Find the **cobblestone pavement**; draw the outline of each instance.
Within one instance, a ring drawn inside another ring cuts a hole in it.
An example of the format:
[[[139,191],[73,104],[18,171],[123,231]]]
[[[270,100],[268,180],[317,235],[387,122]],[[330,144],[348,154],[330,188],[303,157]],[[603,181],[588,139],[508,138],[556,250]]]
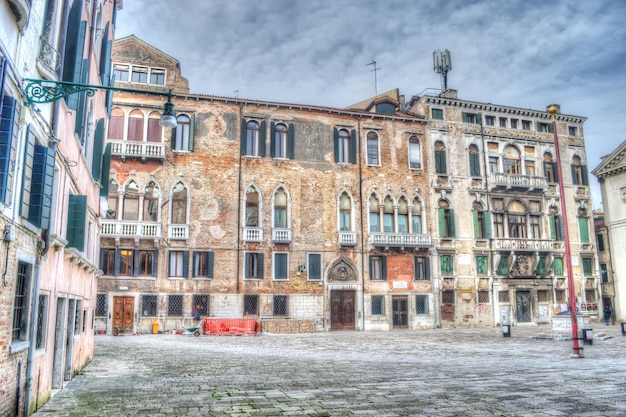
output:
[[[211,336],[191,337],[182,335],[96,336],[95,357],[91,363],[36,413],[36,417],[59,416],[446,416],[626,416],[626,341],[618,327],[596,324],[593,345],[583,345],[585,358],[572,358],[572,341],[535,340],[528,337],[549,330],[547,326],[513,327],[510,338],[504,338],[499,328],[481,329],[374,332],[335,332],[304,334],[265,334],[257,336]]]

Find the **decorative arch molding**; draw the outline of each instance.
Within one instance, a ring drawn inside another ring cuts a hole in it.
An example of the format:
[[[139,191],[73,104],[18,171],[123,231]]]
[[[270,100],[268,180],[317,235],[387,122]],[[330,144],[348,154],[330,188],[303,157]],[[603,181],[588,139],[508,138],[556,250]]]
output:
[[[328,282],[356,282],[358,277],[356,267],[353,261],[344,254],[343,254],[332,263],[329,269],[328,276]]]

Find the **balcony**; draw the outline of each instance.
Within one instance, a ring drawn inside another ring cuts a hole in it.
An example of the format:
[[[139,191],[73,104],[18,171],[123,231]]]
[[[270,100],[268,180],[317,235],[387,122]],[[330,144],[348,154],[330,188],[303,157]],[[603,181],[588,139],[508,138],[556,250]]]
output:
[[[520,251],[561,251],[564,247],[562,241],[547,240],[539,239],[496,238],[495,238],[493,241],[493,249]]]
[[[524,191],[536,193],[543,193],[547,190],[548,186],[547,180],[543,177],[530,176],[526,175],[519,175],[500,173],[490,173],[487,178],[490,191],[491,190]]]
[[[189,225],[184,225],[168,225],[168,239],[177,240],[185,240],[189,238]]]
[[[389,233],[371,233],[369,239],[369,244],[374,246],[391,247],[415,248],[422,247],[428,247],[432,245],[432,240],[430,235],[424,234]]]
[[[166,149],[165,144],[161,143],[115,140],[110,140],[107,142],[111,143],[111,155],[124,159],[129,158],[135,158],[140,159],[143,161],[150,159],[164,160],[166,157]]]
[[[262,242],[263,240],[263,229],[259,227],[244,227],[244,231],[243,240],[247,242]]]
[[[357,236],[356,232],[339,232],[339,242],[338,242],[340,246],[356,246],[357,244]]]
[[[100,222],[100,233],[101,237],[128,238],[161,238],[161,223],[153,222],[125,221],[110,219],[102,219]]]
[[[57,75],[60,68],[60,55],[56,49],[49,44],[46,38],[43,35],[40,39],[40,48],[39,55],[37,59],[37,66],[41,73],[47,78],[56,80],[58,76]]]
[[[273,228],[272,231],[272,242],[277,243],[287,244],[291,243],[292,239],[292,233],[291,229],[281,228]]]

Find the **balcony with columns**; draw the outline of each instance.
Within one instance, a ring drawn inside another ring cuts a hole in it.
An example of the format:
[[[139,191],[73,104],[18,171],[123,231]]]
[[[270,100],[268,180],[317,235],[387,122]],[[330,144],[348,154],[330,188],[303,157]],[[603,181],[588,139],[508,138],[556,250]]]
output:
[[[498,250],[527,251],[535,252],[536,251],[564,251],[564,245],[563,241],[558,241],[546,239],[534,239],[512,238],[494,238],[493,241],[492,248]]]
[[[490,191],[499,190],[504,191],[502,190],[518,192],[521,191],[538,194],[541,194],[547,191],[548,187],[547,181],[545,177],[500,173],[489,173],[487,179],[488,186]]]
[[[150,239],[160,239],[161,237],[162,227],[160,222],[146,222],[122,220],[110,219],[100,219],[100,236],[103,237],[119,239],[121,238]]]
[[[124,160],[128,158],[140,159],[141,161],[145,161],[149,159],[164,160],[166,159],[166,147],[164,143],[134,141],[118,140],[109,140],[106,142],[111,143],[111,153],[112,157],[118,157]]]
[[[426,234],[391,233],[370,233],[368,243],[373,246],[382,247],[411,248],[427,248],[432,246],[432,240],[430,235]]]
[[[259,243],[263,241],[263,229],[260,227],[244,227],[243,237],[243,241],[248,242],[252,242]]]
[[[338,242],[340,246],[345,247],[353,247],[357,245],[357,234],[356,232],[352,232],[340,231],[338,237]]]
[[[287,244],[291,243],[292,239],[292,230],[288,228],[273,228],[272,231],[272,242],[277,243],[283,244]]]

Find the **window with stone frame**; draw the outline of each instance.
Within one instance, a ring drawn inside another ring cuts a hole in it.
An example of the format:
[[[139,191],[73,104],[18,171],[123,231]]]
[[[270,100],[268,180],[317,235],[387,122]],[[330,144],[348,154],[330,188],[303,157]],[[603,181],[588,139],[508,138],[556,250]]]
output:
[[[450,203],[446,200],[439,200],[438,216],[439,232],[439,236],[443,238],[452,238],[456,236],[455,225],[454,209],[450,209]]]
[[[481,176],[480,158],[480,154],[478,146],[472,143],[468,148],[470,174],[470,176]]]
[[[441,295],[442,293],[442,305],[454,305],[455,303],[455,291],[453,290],[442,290]]]
[[[412,202],[411,213],[411,224],[412,228],[411,232],[414,234],[422,234],[422,205],[421,200],[417,197],[415,197]]]
[[[479,290],[477,291],[478,303],[481,304],[489,304],[490,302],[490,295],[489,291],[483,290]]]
[[[122,220],[126,220],[137,221],[139,218],[139,186],[134,180],[130,180],[124,188],[124,194],[122,202],[123,205],[122,210]]]
[[[192,312],[195,312],[196,308],[199,312],[201,317],[205,317],[209,316],[209,294],[194,294],[192,301]]]
[[[159,200],[160,194],[159,188],[152,180],[146,187],[144,191],[143,208],[143,221],[147,221],[156,222],[158,219]]]
[[[588,178],[587,169],[586,165],[583,165],[581,158],[576,154],[572,159],[571,169],[572,175],[572,180],[574,185],[588,185]]]
[[[288,295],[273,295],[273,316],[288,316]]]
[[[547,290],[537,290],[537,301],[540,303],[549,303],[550,301]]]
[[[96,303],[95,316],[98,317],[105,317],[107,314],[107,294],[103,293],[99,293],[97,294]]]
[[[591,258],[582,258],[582,262],[583,274],[585,276],[592,276],[593,274],[593,259]]]
[[[380,204],[378,199],[375,194],[371,194],[369,198],[369,232],[373,232],[376,233],[381,231],[380,228],[381,227],[380,220]]]
[[[597,301],[596,297],[596,293],[595,289],[585,289],[585,301],[589,303],[592,303]]]
[[[243,304],[243,311],[244,317],[251,315],[258,315],[259,311],[259,295],[244,295]]]
[[[395,233],[394,211],[395,213],[393,199],[389,195],[384,198],[383,217],[383,233]]]
[[[384,315],[384,296],[382,295],[372,295],[371,298],[371,313],[373,316],[380,315]]]
[[[417,294],[416,297],[416,314],[419,314],[424,315],[429,314],[429,296],[427,295],[421,294]]]
[[[453,256],[451,255],[440,255],[440,265],[441,275],[444,275],[449,276],[454,274]]]
[[[411,135],[409,138],[409,169],[422,169],[422,155],[421,146],[419,138],[415,135]]]
[[[503,165],[504,173],[512,175],[521,175],[521,170],[520,159],[521,159],[519,150],[513,146],[509,145],[504,148],[503,157]]]
[[[366,142],[367,140],[367,164],[370,165],[376,166],[380,165],[379,150],[379,142],[378,133],[371,131],[367,133]]]
[[[447,161],[446,148],[445,144],[441,141],[437,141],[434,143],[435,165],[435,170],[437,174],[448,174]]]
[[[204,278],[209,279],[213,278],[214,260],[214,252],[210,251],[193,251],[193,278]]]
[[[45,294],[40,294],[39,297],[37,309],[36,329],[35,342],[35,349],[40,349],[45,348],[46,343],[48,308],[48,301],[49,297]]]
[[[192,151],[192,145],[191,143],[192,139],[192,119],[189,115],[183,114],[179,114],[176,119],[177,121],[177,126],[174,128],[172,128],[172,135],[171,142],[172,150],[177,151]]]
[[[115,273],[115,264],[116,252],[115,248],[101,248],[100,264],[100,268],[102,271],[104,276],[113,276]]]
[[[557,162],[553,161],[553,157],[551,153],[547,152],[543,156],[543,161],[544,175],[548,183],[554,183],[558,182],[558,169]]]
[[[273,253],[274,260],[273,265],[273,280],[289,280],[289,253]]]
[[[351,150],[350,148],[351,136],[349,131],[345,129],[339,129],[336,133],[337,136],[336,141],[337,153],[335,157],[337,163],[350,163],[350,154]]]
[[[414,259],[414,279],[417,280],[430,281],[431,277],[430,276],[430,258],[427,256],[415,256]]]
[[[386,262],[386,256],[370,256],[369,261],[369,269],[370,275],[369,273],[370,280],[383,281],[387,279]]]
[[[163,129],[160,124],[160,120],[162,116],[160,112],[156,111],[152,111],[148,116],[147,137],[147,142],[154,143],[162,143],[163,133]]]
[[[351,218],[352,206],[352,201],[348,193],[344,191],[341,195],[339,199],[339,231],[346,232],[352,230]]]
[[[167,314],[168,317],[183,317],[183,295],[173,294],[167,296],[168,302],[167,309],[168,307]]]
[[[288,158],[288,127],[283,123],[279,123],[274,125],[274,133],[273,138],[274,146],[272,147],[273,153],[273,158]]]
[[[157,295],[141,295],[141,317],[157,317]]]
[[[140,110],[132,110],[129,115],[128,123],[127,140],[130,141],[143,141],[144,121],[144,113]]]
[[[555,294],[556,302],[559,303],[566,303],[567,299],[566,296],[566,291],[561,289],[557,289],[556,291],[555,289]]]
[[[286,192],[283,187],[279,187],[274,194],[274,215],[273,222],[274,220],[273,228],[288,228],[288,197]]]
[[[409,205],[407,199],[403,196],[398,199],[397,218],[396,217],[397,225],[397,232],[400,233],[405,233],[405,234],[409,233]]]
[[[111,115],[109,119],[108,128],[107,139],[112,140],[124,140],[124,132],[125,116],[124,111],[120,108],[113,108],[111,111]]]
[[[481,256],[476,256],[476,271],[477,275],[488,275],[488,258],[487,256],[479,255]]]
[[[188,224],[187,214],[188,196],[188,191],[186,186],[181,182],[177,182],[172,189],[171,196],[171,203],[170,224]]]
[[[307,280],[322,280],[322,253],[307,253]]]
[[[261,154],[261,142],[260,138],[261,128],[259,123],[255,120],[251,120],[246,123],[246,139],[245,155],[252,156],[265,156]]]
[[[259,206],[260,200],[258,191],[253,187],[249,187],[246,191],[245,200],[245,210],[246,208],[245,217],[245,226],[250,227],[258,227],[260,223],[259,216]]]
[[[247,252],[244,256],[244,279],[263,279],[264,265],[264,260],[263,253]]]
[[[508,303],[510,302],[510,298],[509,291],[498,291],[498,301],[501,303]]]

